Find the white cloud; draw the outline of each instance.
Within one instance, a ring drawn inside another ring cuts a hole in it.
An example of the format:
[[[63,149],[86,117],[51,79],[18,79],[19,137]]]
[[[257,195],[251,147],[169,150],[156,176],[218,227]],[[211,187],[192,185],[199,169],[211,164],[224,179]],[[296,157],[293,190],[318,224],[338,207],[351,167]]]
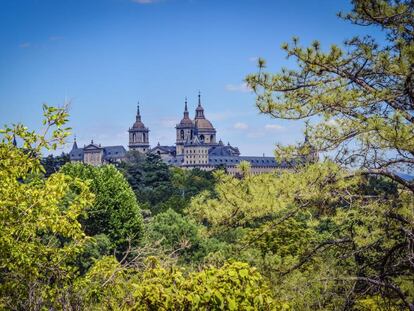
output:
[[[169,128],[175,128],[175,127],[179,122],[179,120],[175,118],[164,118],[160,120],[159,123],[162,127]]]
[[[32,45],[31,44],[30,42],[25,42],[21,44],[18,46],[21,48],[28,48]]]
[[[282,126],[281,125],[273,124],[266,124],[265,127],[266,130],[273,131],[282,131],[286,128]]]
[[[245,82],[240,84],[227,84],[225,87],[226,90],[232,92],[250,92],[252,91]]]
[[[252,57],[250,57],[249,60],[251,62],[257,63],[257,62],[259,58],[260,57],[254,56]]]
[[[235,123],[233,127],[236,129],[243,130],[244,130],[248,129],[248,125],[246,123],[238,122],[236,123]]]

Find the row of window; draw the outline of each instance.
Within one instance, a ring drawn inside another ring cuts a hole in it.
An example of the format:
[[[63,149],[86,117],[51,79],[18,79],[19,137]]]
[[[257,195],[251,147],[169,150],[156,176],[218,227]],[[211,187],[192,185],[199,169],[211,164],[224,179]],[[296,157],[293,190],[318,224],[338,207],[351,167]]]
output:
[[[206,158],[209,156],[207,155],[193,154],[195,155],[185,155],[186,158],[194,158],[198,157],[202,158]]]
[[[208,151],[209,150],[205,149],[198,150],[198,152],[195,151],[197,150],[187,149],[186,148],[186,153],[208,153]]]
[[[221,162],[219,163],[227,162],[238,163],[241,161],[238,159],[214,159],[213,158],[214,162]],[[248,162],[255,163],[264,163],[262,164],[269,163],[275,163],[275,161],[273,160],[247,160]]]
[[[193,161],[189,160],[191,161],[187,161],[187,164],[208,164],[208,161],[200,161],[202,160],[198,161]]]

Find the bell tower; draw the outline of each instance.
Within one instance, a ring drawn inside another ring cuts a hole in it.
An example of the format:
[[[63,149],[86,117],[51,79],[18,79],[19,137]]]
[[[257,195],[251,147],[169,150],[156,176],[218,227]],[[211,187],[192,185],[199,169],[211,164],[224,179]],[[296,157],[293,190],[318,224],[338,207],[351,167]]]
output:
[[[129,150],[136,151],[143,153],[147,153],[149,149],[149,129],[145,127],[141,119],[140,109],[138,101],[137,108],[136,120],[132,127],[128,129],[129,135]]]
[[[185,106],[183,115],[183,119],[180,122],[176,127],[176,154],[179,155],[183,154],[184,145],[187,140],[192,140],[194,135],[194,125],[193,121],[189,118],[189,114],[187,104],[187,98],[185,98]]]

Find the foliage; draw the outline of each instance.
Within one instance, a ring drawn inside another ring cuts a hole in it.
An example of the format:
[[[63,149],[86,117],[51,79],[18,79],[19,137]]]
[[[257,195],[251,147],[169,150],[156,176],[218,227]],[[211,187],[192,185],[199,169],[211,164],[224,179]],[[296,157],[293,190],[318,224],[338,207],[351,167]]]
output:
[[[86,234],[93,236],[100,234],[105,234],[111,241],[119,256],[131,246],[137,245],[142,237],[143,233],[143,222],[139,207],[133,192],[131,188],[121,173],[112,165],[106,165],[99,167],[95,167],[78,163],[69,163],[62,167],[61,172],[69,176],[76,177],[88,182],[91,190],[95,195],[95,202],[86,209],[86,215],[80,219]]]
[[[337,151],[336,159],[341,163],[362,168],[364,174],[378,174],[392,179],[414,192],[414,184],[399,177],[394,171],[412,172],[414,167],[414,114],[414,34],[412,21],[414,17],[414,6],[412,1],[376,0],[353,0],[354,8],[350,14],[340,14],[346,19],[356,24],[378,26],[386,33],[386,41],[380,45],[370,36],[362,38],[356,37],[346,41],[344,49],[334,44],[329,51],[324,52],[317,41],[307,48],[301,47],[298,39],[294,38],[292,44],[282,45],[288,57],[297,60],[297,70],[282,69],[278,74],[271,74],[264,71],[266,67],[263,59],[259,60],[259,73],[247,77],[248,84],[257,94],[257,106],[260,111],[277,118],[288,119],[304,119],[316,116],[323,120],[308,129],[309,141],[320,151]],[[300,151],[296,148],[278,146],[277,153],[279,157],[290,157]]]
[[[414,293],[410,285],[414,280],[413,275],[410,271],[410,252],[405,235],[414,218],[409,196],[401,193],[397,200],[394,194],[375,189],[364,178],[349,177],[349,173],[331,162],[326,162],[300,167],[295,170],[272,174],[248,175],[241,180],[227,175],[219,175],[214,194],[203,193],[194,199],[188,210],[189,215],[200,223],[207,224],[207,234],[232,246],[227,249],[226,257],[246,261],[258,268],[260,272],[270,280],[275,298],[281,301],[290,301],[293,308],[300,309],[335,309],[341,307],[350,307],[368,296],[381,295],[384,303],[402,307],[414,298]],[[406,222],[403,228],[400,217]]]
[[[68,135],[68,129],[63,128],[67,115],[65,108],[56,108],[44,106],[45,128],[42,134],[32,133],[20,124],[0,131],[3,137],[0,147],[0,217],[1,221],[0,234],[0,307],[8,309],[20,309],[33,310],[58,308],[68,305],[67,293],[76,274],[76,267],[71,264],[87,240],[77,219],[87,205],[94,199],[86,184],[77,179],[58,173],[46,179],[36,177],[43,169],[37,156],[43,148],[52,149]],[[14,137],[23,142],[24,149],[16,148],[12,142]]]
[[[196,224],[185,216],[183,216],[170,209],[165,212],[158,214],[152,219],[151,219],[146,228],[147,239],[146,239],[145,243],[151,245],[158,245],[166,252],[175,256],[179,256],[180,262],[185,263],[194,263],[199,261],[205,257],[210,252],[224,247],[214,239],[210,239],[204,235],[204,231],[202,226]]]
[[[84,296],[87,303],[86,308],[99,310],[103,304],[111,309],[115,309],[128,307],[133,310],[287,310],[290,306],[286,303],[276,303],[271,296],[267,284],[257,270],[244,263],[236,262],[226,264],[220,268],[209,267],[202,271],[190,273],[187,277],[179,267],[163,267],[153,258],[148,258],[146,268],[141,272],[134,272],[126,269],[119,265],[111,257],[107,257],[97,263],[80,283],[78,288]]]
[[[192,196],[206,189],[211,189],[214,184],[213,176],[210,172],[206,172],[199,170],[184,170],[180,168],[168,167],[161,159],[158,155],[150,154],[144,156],[138,152],[129,152],[126,161],[120,164],[119,168],[130,184],[135,193],[138,200],[143,207],[147,207],[154,214],[166,211],[170,208],[180,213],[188,204]]]
[[[41,159],[41,164],[43,167],[45,171],[45,177],[49,177],[52,174],[58,172],[63,165],[70,161],[69,154],[62,153],[61,155],[57,156],[50,155]]]
[[[127,310],[391,310],[414,309],[413,245],[414,239],[413,181],[402,178],[396,171],[410,172],[414,167],[414,93],[413,70],[414,66],[413,3],[407,0],[353,0],[353,12],[341,16],[355,24],[380,26],[386,34],[386,41],[382,46],[369,37],[348,39],[344,49],[334,46],[324,52],[317,41],[308,48],[302,48],[297,38],[282,47],[299,63],[296,70],[285,69],[276,74],[266,73],[264,60],[259,59],[259,73],[247,77],[247,82],[256,93],[258,110],[277,118],[308,120],[306,143],[299,146],[278,146],[276,153],[279,160],[299,164],[288,170],[259,175],[250,174],[248,163],[239,163],[243,178],[235,178],[220,170],[213,173],[168,167],[155,155],[143,156],[132,151],[118,169],[111,165],[96,167],[72,163],[55,172],[64,159],[48,158],[40,160],[41,150],[55,149],[69,134],[66,109],[44,106],[45,130],[40,134],[28,131],[22,124],[1,130],[0,162],[0,308],[23,310]],[[315,150],[334,153],[333,161],[298,161],[305,156],[315,159]],[[145,228],[136,199],[156,216],[147,219]],[[21,149],[12,142],[18,138]]]
[[[138,152],[129,152],[127,156],[127,160],[121,163],[119,166],[120,171],[122,172],[134,191],[137,198],[141,205],[151,210],[151,212],[155,214],[161,211],[160,205],[169,199],[173,194],[173,190],[170,173],[168,167],[161,159],[158,155],[149,154],[148,156],[143,155]]]
[[[79,267],[79,271],[81,275],[85,274],[93,264],[97,260],[105,256],[110,255],[113,249],[113,246],[109,238],[104,234],[98,234],[93,237],[88,239],[83,248],[82,252],[78,254],[77,261],[77,266]]]
[[[334,155],[334,161],[349,170],[343,180],[349,180],[354,175],[368,176],[359,188],[342,197],[343,203],[334,206],[331,217],[327,218],[333,224],[336,236],[347,243],[335,253],[335,247],[329,245],[325,261],[335,263],[335,256],[352,261],[350,266],[341,266],[342,273],[355,284],[347,292],[344,309],[365,303],[377,306],[386,305],[414,310],[414,294],[412,289],[413,277],[413,223],[412,196],[414,192],[414,181],[402,177],[397,172],[412,173],[414,168],[414,33],[413,29],[414,5],[411,0],[353,0],[353,11],[347,14],[341,13],[340,17],[357,25],[379,27],[385,34],[385,40],[379,43],[372,37],[355,37],[346,41],[343,48],[335,45],[325,52],[317,40],[308,47],[301,47],[298,38],[294,38],[292,44],[282,44],[288,57],[296,59],[297,69],[283,69],[274,75],[266,71],[266,62],[260,58],[258,73],[247,76],[246,81],[257,95],[256,104],[260,111],[275,118],[299,120],[303,118],[314,123],[307,128],[308,146],[278,146],[276,152],[277,159],[287,161],[299,156],[311,154],[311,148]],[[325,250],[327,245],[322,244],[317,250]],[[379,296],[383,299],[383,304],[376,302]],[[383,176],[386,180],[372,176]]]

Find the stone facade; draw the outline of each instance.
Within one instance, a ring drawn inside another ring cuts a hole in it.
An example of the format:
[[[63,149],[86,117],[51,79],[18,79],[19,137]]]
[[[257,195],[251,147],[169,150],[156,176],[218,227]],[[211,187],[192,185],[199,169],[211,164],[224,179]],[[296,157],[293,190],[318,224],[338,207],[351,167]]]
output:
[[[82,149],[77,146],[76,137],[69,155],[71,162],[80,162],[91,165],[95,166],[99,166],[103,164],[114,163],[122,161],[126,155],[126,149],[122,146],[111,146],[103,147],[99,144],[94,144],[93,139],[89,145],[85,145]]]
[[[286,167],[277,163],[273,157],[250,157],[240,156],[239,149],[228,144],[225,146],[221,140],[217,142],[216,136],[217,134],[216,130],[210,121],[206,118],[201,101],[201,97],[199,93],[194,119],[190,119],[187,99],[185,100],[183,117],[179,124],[176,125],[176,139],[175,146],[162,146],[159,144],[148,152],[157,154],[169,165],[178,166],[187,169],[192,169],[196,168],[209,171],[219,167],[226,168],[227,172],[234,175],[239,174],[238,165],[241,161],[248,161],[251,165],[251,174],[257,174],[271,172],[277,169]]]

